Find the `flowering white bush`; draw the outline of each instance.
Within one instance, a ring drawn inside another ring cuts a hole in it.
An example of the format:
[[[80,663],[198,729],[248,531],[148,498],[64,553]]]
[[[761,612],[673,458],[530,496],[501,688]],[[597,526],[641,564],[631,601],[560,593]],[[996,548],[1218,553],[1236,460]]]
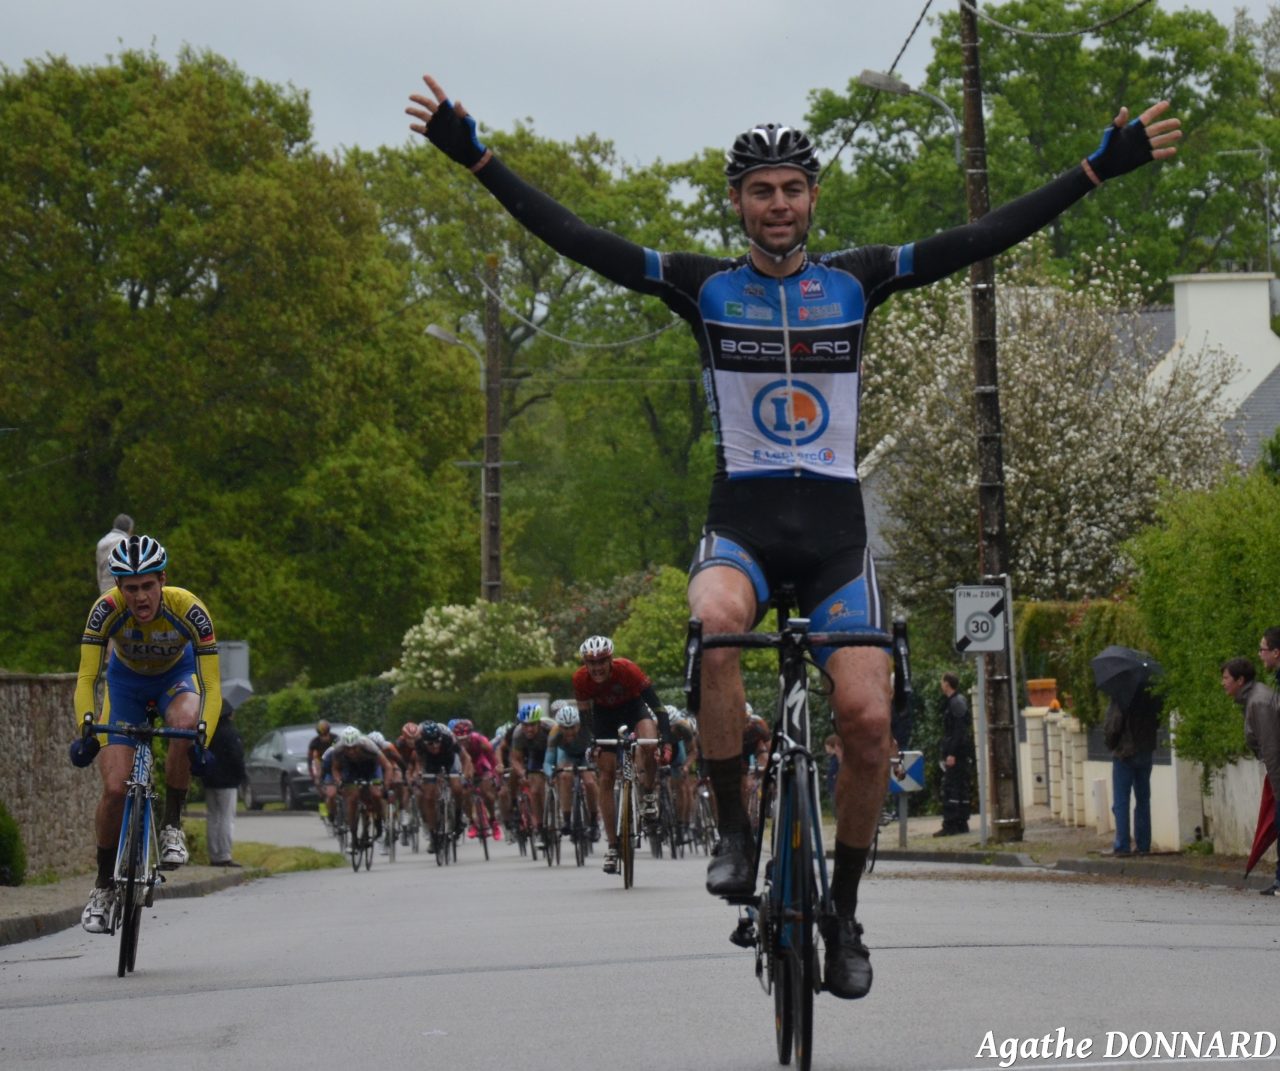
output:
[[[398,689],[409,686],[435,691],[452,691],[464,688],[485,672],[546,666],[553,662],[554,647],[551,637],[530,607],[508,602],[494,603],[478,600],[469,606],[451,605],[432,607],[427,610],[421,623],[410,628],[404,635],[400,665],[389,674]]]
[[[1220,396],[1232,367],[1219,352],[1184,350],[1173,368],[1157,385],[1146,378],[1155,356],[1137,311],[1144,296],[1135,264],[1117,263],[1112,249],[1083,265],[1089,281],[1070,291],[1024,265],[1002,274],[996,294],[1001,418],[1009,557],[1015,590],[1021,596],[1070,599],[1110,594],[1128,571],[1120,545],[1152,519],[1161,484],[1205,489],[1222,477],[1231,456]],[[876,477],[885,488],[893,589],[905,603],[935,599],[953,584],[974,582],[978,568],[977,484],[971,309],[966,279],[960,278],[892,298],[881,314],[869,343],[864,378],[867,406],[864,447],[879,440]]]

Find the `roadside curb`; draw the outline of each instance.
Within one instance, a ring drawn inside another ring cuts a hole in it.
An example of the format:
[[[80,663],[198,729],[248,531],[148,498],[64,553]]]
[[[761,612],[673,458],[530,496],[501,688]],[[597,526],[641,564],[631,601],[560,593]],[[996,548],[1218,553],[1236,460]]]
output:
[[[83,905],[49,909],[7,918],[0,918],[0,947],[18,943],[71,928],[79,924]],[[172,878],[156,890],[155,900],[176,899],[203,896],[264,876],[264,871],[248,868],[240,871],[195,877],[190,880],[177,881]],[[85,876],[85,888],[91,884],[91,877]]]
[[[1241,891],[1257,892],[1271,884],[1269,877],[1244,878],[1241,874],[1168,862],[1075,858],[1060,859],[1053,863],[1038,863],[1025,853],[966,851],[940,851],[879,849],[876,861],[882,860],[1012,867],[1091,875],[1100,877],[1119,878],[1164,882],[1183,882],[1229,888]]]

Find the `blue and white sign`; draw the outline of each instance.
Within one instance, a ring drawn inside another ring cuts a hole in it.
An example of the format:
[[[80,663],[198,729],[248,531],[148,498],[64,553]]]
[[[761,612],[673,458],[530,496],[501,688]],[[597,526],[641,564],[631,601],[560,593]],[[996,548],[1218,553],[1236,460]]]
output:
[[[891,764],[890,790],[892,794],[905,794],[919,791],[924,788],[925,775],[923,751],[907,751],[902,753],[901,768],[897,763]],[[902,773],[901,777],[897,774],[900,768]]]

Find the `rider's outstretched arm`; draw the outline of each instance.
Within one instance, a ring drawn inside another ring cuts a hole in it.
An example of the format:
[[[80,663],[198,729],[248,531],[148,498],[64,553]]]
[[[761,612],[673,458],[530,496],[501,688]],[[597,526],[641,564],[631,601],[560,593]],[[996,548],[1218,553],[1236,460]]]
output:
[[[478,140],[475,121],[461,104],[452,102],[431,76],[423,77],[435,99],[418,93],[411,96],[414,105],[405,111],[422,121],[410,126],[457,163],[469,168],[512,216],[552,249],[619,285],[636,290],[653,290],[653,280],[646,278],[646,249],[598,227],[590,226],[559,203],[512,172]]]
[[[1174,144],[1181,136],[1179,119],[1159,119],[1170,105],[1163,100],[1147,109],[1138,119],[1128,122],[1128,110],[1124,107],[1104,133],[1100,147],[1078,165],[1043,186],[996,209],[979,220],[917,242],[914,249],[914,274],[904,282],[911,287],[926,285],[971,264],[999,254],[1031,236],[1108,179],[1117,177],[1151,162],[1172,157],[1176,152]]]

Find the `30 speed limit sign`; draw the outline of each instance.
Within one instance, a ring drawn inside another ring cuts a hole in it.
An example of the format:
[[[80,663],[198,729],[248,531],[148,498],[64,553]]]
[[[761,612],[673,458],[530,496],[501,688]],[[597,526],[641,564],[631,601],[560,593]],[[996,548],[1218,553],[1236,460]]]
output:
[[[1002,586],[967,586],[955,588],[955,648],[961,653],[978,653],[1004,650],[1006,640],[1006,592]]]

